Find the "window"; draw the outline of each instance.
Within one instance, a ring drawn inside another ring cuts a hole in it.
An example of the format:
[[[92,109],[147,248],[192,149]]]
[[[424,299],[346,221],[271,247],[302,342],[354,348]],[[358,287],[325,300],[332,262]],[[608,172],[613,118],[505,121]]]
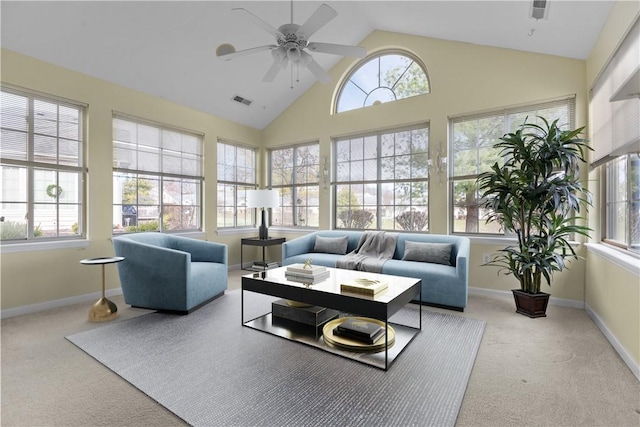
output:
[[[270,164],[270,186],[280,192],[280,206],[272,211],[271,225],[309,227],[319,227],[319,144],[315,143],[279,149],[271,150],[269,154]]]
[[[499,150],[493,146],[504,134],[516,131],[526,120],[531,123],[542,124],[538,116],[542,116],[550,122],[559,118],[558,124],[573,129],[575,97],[566,99],[481,114],[452,118],[450,122],[450,151],[452,160],[451,179],[451,195],[453,203],[451,223],[453,233],[472,233],[503,234],[497,223],[486,224],[485,220],[487,213],[480,209],[481,201],[475,183],[477,176],[481,173],[489,170],[492,164],[501,162]]]
[[[603,240],[636,253],[640,254],[640,154],[636,153],[619,157],[609,162],[604,166],[605,174],[604,178],[605,198],[604,233]]]
[[[85,137],[84,120],[86,107],[72,102],[3,86],[1,93],[1,120],[2,142],[0,149],[0,157],[2,172],[2,194],[1,241],[8,242],[54,240],[84,237],[84,224],[83,201],[85,173],[83,152]]]
[[[340,88],[335,110],[338,113],[382,103],[410,97],[417,95],[429,93],[430,89],[429,81],[424,66],[410,54],[403,52],[385,52],[366,59],[349,74]]]
[[[638,84],[640,78],[640,21],[637,19],[594,84],[589,101],[591,140],[594,151],[591,157],[591,167],[601,167],[602,188],[601,197],[603,207],[602,240],[635,253],[640,254],[640,160],[639,156],[640,136],[640,98],[638,94]]]
[[[218,181],[217,204],[217,224],[218,228],[231,227],[249,227],[255,224],[251,209],[246,208],[246,190],[256,189],[256,153],[255,149],[225,142],[218,141],[217,160],[217,177]]]
[[[168,232],[201,230],[203,177],[202,170],[202,151],[203,139],[201,134],[122,115],[113,115],[113,233],[152,231]]]
[[[419,127],[341,139],[334,141],[335,199],[334,222],[335,228],[428,231],[428,200],[429,130],[427,125]]]

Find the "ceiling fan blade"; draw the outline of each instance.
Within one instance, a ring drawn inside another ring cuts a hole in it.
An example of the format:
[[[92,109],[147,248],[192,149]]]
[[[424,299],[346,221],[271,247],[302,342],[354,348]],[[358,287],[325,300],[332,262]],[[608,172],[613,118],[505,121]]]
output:
[[[321,4],[318,8],[297,31],[296,34],[306,40],[318,30],[336,16],[337,16],[337,12],[332,8],[325,4]]]
[[[273,64],[271,66],[265,75],[262,80],[264,82],[273,82],[275,78],[283,67],[281,65],[278,61],[274,60]]]
[[[244,14],[257,25],[264,30],[276,38],[283,37],[282,33],[281,33],[275,28],[271,25],[260,18],[251,12],[243,8],[233,8],[232,11],[236,11]]]
[[[224,60],[227,61],[243,56],[264,51],[278,48],[278,45],[264,45],[266,46],[261,46],[243,50],[219,56]]]
[[[310,51],[315,52],[355,57],[362,58],[366,57],[366,49],[358,46],[340,45],[339,44],[310,42],[307,47]]]
[[[323,83],[330,83],[331,79],[324,69],[306,52],[302,51],[302,58],[301,62],[306,65],[306,66],[316,78],[318,80]]]

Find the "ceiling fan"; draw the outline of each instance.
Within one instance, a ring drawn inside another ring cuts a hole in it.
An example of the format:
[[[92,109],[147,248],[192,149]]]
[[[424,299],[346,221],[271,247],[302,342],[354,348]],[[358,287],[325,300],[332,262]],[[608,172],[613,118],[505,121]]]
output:
[[[306,67],[320,82],[327,83],[331,81],[329,75],[313,58],[307,51],[363,58],[366,54],[366,50],[361,47],[328,43],[308,42],[310,37],[337,15],[336,11],[326,4],[321,4],[318,8],[307,20],[303,25],[293,24],[293,0],[291,6],[291,23],[281,25],[277,29],[244,8],[235,8],[231,10],[243,14],[255,24],[276,38],[276,44],[266,45],[220,55],[222,59],[228,61],[235,58],[259,52],[270,50],[274,61],[263,78],[263,82],[272,82],[281,70],[291,64],[292,80],[294,71],[299,72],[300,65]]]

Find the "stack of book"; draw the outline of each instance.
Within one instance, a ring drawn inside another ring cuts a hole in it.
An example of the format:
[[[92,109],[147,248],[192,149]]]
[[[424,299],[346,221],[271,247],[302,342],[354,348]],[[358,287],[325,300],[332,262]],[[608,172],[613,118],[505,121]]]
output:
[[[386,282],[364,278],[357,278],[347,282],[341,283],[341,291],[361,294],[370,296],[374,296],[379,293],[387,289],[388,285]]]
[[[289,266],[288,266],[285,272],[285,276],[287,280],[295,281],[305,283],[315,283],[327,279],[330,275],[329,270],[323,266],[306,266],[302,264],[294,264]]]
[[[254,261],[252,266],[248,269],[254,271],[262,271],[277,267],[279,266],[277,262],[275,261]]]
[[[364,320],[353,318],[349,318],[333,329],[333,334],[368,344],[373,344],[384,335],[384,328],[378,324]]]

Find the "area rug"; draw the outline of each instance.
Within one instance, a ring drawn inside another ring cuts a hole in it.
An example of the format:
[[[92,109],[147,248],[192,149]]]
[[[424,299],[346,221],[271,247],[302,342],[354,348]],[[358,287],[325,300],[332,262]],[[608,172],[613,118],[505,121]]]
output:
[[[107,325],[66,337],[70,341],[189,424],[201,426],[454,426],[484,330],[484,321],[422,309],[423,329],[386,372],[382,370],[262,332],[241,326],[240,291],[232,291],[187,316],[153,313]],[[267,312],[273,298],[245,292],[245,320]],[[417,321],[417,307],[409,305],[396,314],[392,320],[409,324]]]

